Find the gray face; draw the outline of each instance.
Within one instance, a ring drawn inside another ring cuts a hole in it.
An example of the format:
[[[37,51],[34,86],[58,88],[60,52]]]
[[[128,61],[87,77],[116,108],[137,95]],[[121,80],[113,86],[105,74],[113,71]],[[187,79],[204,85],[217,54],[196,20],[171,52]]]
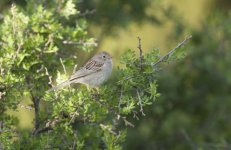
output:
[[[111,62],[111,58],[113,58],[106,52],[101,52],[95,56],[94,59],[96,59],[103,62]]]

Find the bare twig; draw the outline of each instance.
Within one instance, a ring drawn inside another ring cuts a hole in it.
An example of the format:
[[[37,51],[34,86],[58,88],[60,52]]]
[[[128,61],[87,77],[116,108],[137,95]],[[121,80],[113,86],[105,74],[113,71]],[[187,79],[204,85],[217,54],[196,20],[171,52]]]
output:
[[[198,145],[194,143],[190,137],[184,129],[182,129],[181,132],[182,133],[184,137],[191,146],[193,150],[197,150],[198,149]]]
[[[78,15],[81,16],[81,17],[94,14],[96,11],[96,9],[88,10],[88,9],[83,12]]]
[[[143,66],[142,62],[143,58],[142,51],[143,53],[142,49],[141,44],[141,39],[138,35],[137,39],[138,37],[138,44],[137,48],[139,49],[139,53],[140,63],[140,68],[142,71],[142,64]]]
[[[77,69],[77,64],[76,64],[73,69],[73,75],[76,71]]]
[[[137,94],[139,102],[140,107],[140,111],[143,117],[144,115],[145,117],[145,113],[143,111],[142,102],[138,89],[136,90],[137,92]]]
[[[60,61],[61,63],[65,74],[67,75],[67,72],[64,64],[63,63],[62,58],[60,58]]]
[[[174,52],[179,48],[185,44],[188,40],[192,38],[192,35],[191,35],[187,37],[182,41],[183,42],[178,43],[178,45],[171,50],[165,55],[161,57],[158,61],[153,64],[152,65],[153,68],[157,65],[162,62]]]

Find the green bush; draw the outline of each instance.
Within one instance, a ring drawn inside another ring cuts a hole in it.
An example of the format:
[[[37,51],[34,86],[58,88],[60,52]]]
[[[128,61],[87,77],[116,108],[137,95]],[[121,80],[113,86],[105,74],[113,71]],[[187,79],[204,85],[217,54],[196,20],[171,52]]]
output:
[[[156,76],[160,68],[152,64],[159,60],[159,51],[156,49],[147,54],[138,57],[133,50],[126,51],[121,60],[122,67],[115,70],[116,77],[109,83],[101,87],[97,90],[93,89],[88,89],[84,86],[80,85],[76,88],[65,88],[59,91],[53,92],[45,92],[50,88],[54,81],[58,83],[62,80],[67,79],[66,68],[74,68],[74,60],[80,49],[86,51],[90,51],[96,44],[93,38],[88,37],[86,29],[87,25],[85,19],[81,18],[72,0],[67,0],[43,4],[38,1],[28,1],[25,9],[12,5],[11,9],[6,14],[0,26],[0,64],[1,68],[0,85],[0,135],[0,145],[2,149],[110,149],[121,149],[124,140],[126,136],[126,126],[135,126],[127,120],[128,116],[132,115],[136,116],[145,115],[144,108],[154,102],[158,97]],[[34,114],[34,127],[32,131],[24,130],[19,130],[17,127],[18,120],[24,118],[16,118],[6,114],[7,110],[16,110],[26,96],[30,98],[32,103]],[[168,60],[175,60],[180,54],[176,53]],[[77,20],[73,21],[73,17]]]

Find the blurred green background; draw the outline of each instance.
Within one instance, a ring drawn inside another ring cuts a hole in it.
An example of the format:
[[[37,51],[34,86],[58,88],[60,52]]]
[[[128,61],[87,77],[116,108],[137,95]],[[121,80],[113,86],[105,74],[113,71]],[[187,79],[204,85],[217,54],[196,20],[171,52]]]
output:
[[[124,52],[129,49],[137,49],[137,36],[141,36],[143,49],[146,53],[154,48],[159,48],[163,54],[172,48],[187,35],[192,34],[193,38],[187,45],[189,50],[186,58],[173,64],[164,65],[161,73],[159,77],[159,91],[161,95],[160,99],[151,106],[145,109],[146,117],[140,117],[138,121],[131,116],[130,120],[135,123],[135,128],[127,128],[128,136],[124,145],[124,149],[142,149],[146,150],[155,149],[161,150],[170,149],[231,149],[231,60],[231,0],[174,0],[112,0],[108,1],[102,0],[83,1],[77,3],[78,8],[88,21],[90,35],[96,38],[98,42],[98,46],[95,51],[105,50],[111,53],[114,59],[115,67],[119,65],[119,59]],[[19,108],[20,112],[8,112],[21,117],[19,125],[22,129],[31,128],[33,117],[28,109]],[[23,7],[27,4],[25,0],[0,0],[0,21],[5,12],[10,6],[12,2],[16,3]],[[30,102],[25,99],[25,104]]]

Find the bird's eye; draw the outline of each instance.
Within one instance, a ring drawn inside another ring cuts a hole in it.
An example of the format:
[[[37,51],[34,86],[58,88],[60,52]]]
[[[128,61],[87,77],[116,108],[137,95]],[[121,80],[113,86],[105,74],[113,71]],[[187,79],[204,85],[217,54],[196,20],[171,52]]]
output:
[[[105,54],[104,56],[103,54],[103,58],[106,58]]]

